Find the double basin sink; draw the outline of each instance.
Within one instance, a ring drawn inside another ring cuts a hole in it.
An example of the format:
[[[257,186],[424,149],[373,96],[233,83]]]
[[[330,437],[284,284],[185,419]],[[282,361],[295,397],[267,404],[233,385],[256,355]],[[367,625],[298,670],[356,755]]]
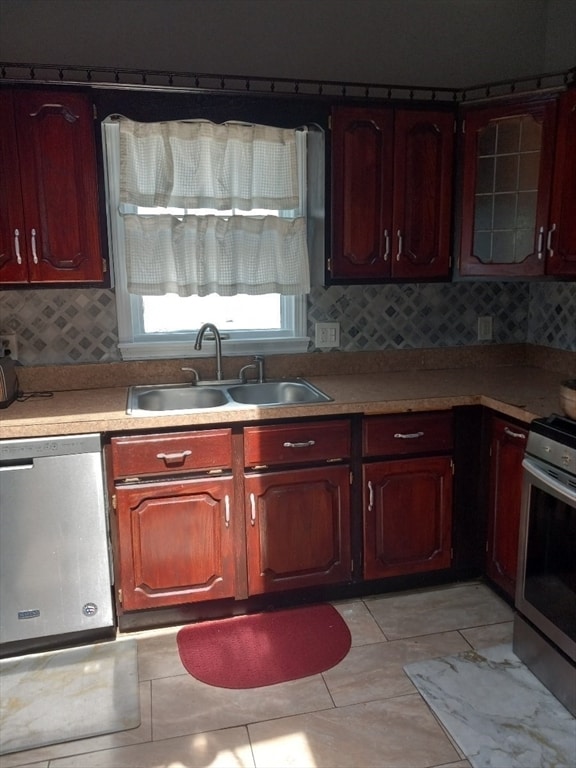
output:
[[[328,402],[333,399],[302,378],[243,383],[241,381],[192,384],[152,385],[140,385],[129,387],[127,413],[136,416],[149,416],[156,413],[175,414],[211,409],[235,409],[251,407],[268,407]]]

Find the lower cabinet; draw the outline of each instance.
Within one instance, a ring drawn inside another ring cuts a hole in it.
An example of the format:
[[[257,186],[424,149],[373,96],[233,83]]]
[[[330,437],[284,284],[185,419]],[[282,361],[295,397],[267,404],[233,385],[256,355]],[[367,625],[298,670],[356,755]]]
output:
[[[107,454],[113,510],[112,519],[117,601],[124,612],[226,598],[242,598],[262,593],[344,582],[351,578],[350,492],[350,422],[345,419],[325,421],[300,421],[267,426],[248,426],[232,435],[232,429],[207,429],[112,438]]]
[[[388,577],[449,568],[451,563],[452,487],[451,459],[443,457],[424,457],[403,460],[378,462],[364,467],[364,480],[367,497],[365,501],[364,550],[364,578],[369,579]]]
[[[346,420],[332,420],[277,425],[246,427],[244,431],[246,534],[247,550],[248,592],[253,594],[344,582],[351,578],[350,492],[350,423]]]
[[[111,487],[116,596],[124,611],[167,606],[233,596],[236,590],[235,539],[237,516],[233,514],[235,506],[235,492],[232,471],[232,431],[226,428],[112,438],[107,454]]]
[[[120,598],[124,610],[142,609],[197,601],[231,597],[235,595],[235,555],[231,511],[234,506],[234,493],[232,477],[218,479],[202,478],[170,482],[143,483],[132,487],[121,487],[116,490],[116,498],[120,548]]]
[[[453,567],[453,412],[441,411],[363,417],[359,443],[353,443],[350,418],[306,419],[231,427],[180,430],[112,438],[106,449],[110,493],[117,601],[124,612],[224,599],[242,599],[263,594],[348,583],[353,579],[375,580],[448,570]],[[486,576],[510,596],[514,597],[521,499],[522,463],[528,430],[506,418],[490,414],[490,467]],[[353,574],[352,561],[360,556],[363,567]],[[477,552],[484,545],[484,522]],[[456,528],[454,547],[461,547]],[[362,516],[352,520],[354,509]],[[353,489],[353,474],[359,487]]]
[[[347,581],[351,576],[350,527],[350,472],[348,467],[336,466],[248,475],[245,481],[248,577],[248,592],[253,594]]]
[[[364,579],[372,579],[406,575],[449,568],[452,560],[452,444],[452,417],[450,413],[425,413],[399,416],[368,417],[363,422],[363,516]]]
[[[513,599],[515,594],[522,487],[522,464],[527,438],[527,430],[510,421],[492,415],[490,423],[490,468],[488,530],[486,561],[486,575]]]

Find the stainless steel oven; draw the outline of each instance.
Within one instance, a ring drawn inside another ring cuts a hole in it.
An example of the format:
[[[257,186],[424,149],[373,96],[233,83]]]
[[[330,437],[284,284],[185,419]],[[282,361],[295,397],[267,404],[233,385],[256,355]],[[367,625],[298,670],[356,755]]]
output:
[[[545,419],[538,419],[531,423],[523,464],[523,487],[514,629],[514,651],[568,709],[576,716],[576,421],[554,415]]]

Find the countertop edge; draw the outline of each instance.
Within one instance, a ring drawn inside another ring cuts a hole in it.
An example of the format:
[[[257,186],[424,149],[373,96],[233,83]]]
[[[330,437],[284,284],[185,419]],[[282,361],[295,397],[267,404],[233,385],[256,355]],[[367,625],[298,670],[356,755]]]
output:
[[[334,417],[355,414],[378,415],[450,409],[461,406],[481,405],[527,424],[535,418],[560,411],[559,384],[566,374],[528,366],[516,366],[512,368],[454,369],[420,372],[414,370],[360,375],[308,376],[308,380],[334,398],[327,403],[198,411],[176,415],[130,416],[126,414],[127,386],[86,390],[56,391],[51,398],[32,398],[24,402],[16,402],[0,413],[0,439],[30,438],[94,432],[111,433],[190,428],[286,419]]]

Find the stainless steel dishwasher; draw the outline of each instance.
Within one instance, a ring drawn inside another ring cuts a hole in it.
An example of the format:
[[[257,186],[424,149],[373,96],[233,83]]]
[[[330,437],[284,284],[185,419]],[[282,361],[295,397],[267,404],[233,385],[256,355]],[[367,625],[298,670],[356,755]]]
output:
[[[86,633],[114,625],[108,528],[104,491],[101,441],[98,433],[68,436],[0,441],[0,651],[18,642],[65,636],[70,642],[70,633]]]

